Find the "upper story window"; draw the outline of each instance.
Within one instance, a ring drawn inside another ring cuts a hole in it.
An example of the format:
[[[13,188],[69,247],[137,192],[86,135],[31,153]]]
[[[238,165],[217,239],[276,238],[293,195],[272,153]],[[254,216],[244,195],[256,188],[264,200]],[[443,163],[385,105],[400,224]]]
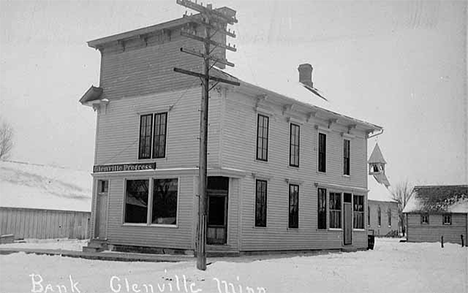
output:
[[[267,209],[267,181],[263,180],[256,180],[256,192],[255,215],[255,226],[260,227],[266,227]]]
[[[318,171],[321,172],[326,172],[326,134],[322,133],[319,133],[318,152]]]
[[[342,211],[341,204],[341,193],[330,193],[330,203],[329,207],[330,215],[330,228],[341,228],[341,209]]]
[[[350,175],[350,140],[346,139],[344,139],[343,142],[343,174],[346,175]]]
[[[269,117],[264,115],[259,114],[258,116],[257,127],[257,146],[256,159],[258,160],[267,161],[268,159],[268,147],[269,125]]]
[[[353,228],[358,229],[364,229],[364,196],[360,195],[353,195]]]
[[[443,224],[446,225],[451,225],[452,223],[452,218],[451,214],[444,214],[443,217]]]
[[[326,208],[327,202],[327,190],[323,188],[318,188],[318,229],[326,229],[327,227],[326,219],[327,217],[327,206]]]
[[[139,159],[161,158],[165,158],[166,142],[167,120],[167,113],[159,113],[155,114],[140,115],[139,151]]]
[[[295,124],[290,123],[290,166],[299,167],[300,137],[300,126]]]
[[[289,187],[289,228],[298,228],[298,224],[299,216],[298,212],[299,204],[299,185],[290,184]]]

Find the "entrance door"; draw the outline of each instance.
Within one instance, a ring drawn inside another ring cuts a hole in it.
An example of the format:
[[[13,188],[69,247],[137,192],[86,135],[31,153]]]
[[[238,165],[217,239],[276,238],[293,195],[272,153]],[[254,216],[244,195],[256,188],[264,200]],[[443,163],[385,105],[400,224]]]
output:
[[[96,238],[103,239],[107,239],[107,219],[108,185],[108,180],[98,180],[98,188],[96,204],[96,215],[95,232],[94,234]]]
[[[208,177],[208,187],[207,191],[208,195],[208,211],[207,234],[207,244],[217,244],[219,245],[226,244],[227,240],[227,222],[228,194],[229,178],[225,177]]]
[[[344,197],[344,244],[347,245],[351,245],[352,243],[352,217],[353,219],[352,210],[352,202],[351,204],[352,195],[345,192]]]

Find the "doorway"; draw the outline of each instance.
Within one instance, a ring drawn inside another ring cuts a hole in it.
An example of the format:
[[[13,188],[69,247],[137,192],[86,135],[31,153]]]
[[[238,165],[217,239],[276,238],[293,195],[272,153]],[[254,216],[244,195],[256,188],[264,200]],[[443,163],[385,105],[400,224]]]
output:
[[[108,194],[108,190],[109,180],[98,180],[97,185],[96,213],[95,231],[94,234],[96,238],[103,239],[107,239],[107,218]]]
[[[352,194],[348,193],[344,193],[344,199],[343,204],[344,214],[343,219],[344,217],[344,245],[351,245],[352,243],[352,222],[353,218],[352,209]]]
[[[229,179],[228,177],[208,177],[207,191],[208,199],[208,211],[207,234],[207,244],[216,245],[222,245],[227,243],[227,230],[228,208]]]

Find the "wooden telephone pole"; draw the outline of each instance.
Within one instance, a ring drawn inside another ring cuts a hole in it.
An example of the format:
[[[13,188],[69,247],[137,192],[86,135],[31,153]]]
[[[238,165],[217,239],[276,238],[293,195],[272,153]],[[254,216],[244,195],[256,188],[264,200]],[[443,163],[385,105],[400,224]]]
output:
[[[234,64],[227,61],[225,58],[216,56],[213,52],[217,47],[235,52],[237,48],[217,42],[213,38],[217,33],[235,38],[235,33],[226,29],[227,25],[237,23],[235,16],[235,11],[228,9],[234,13],[229,14],[219,10],[213,10],[211,4],[204,6],[188,0],[176,0],[176,3],[201,13],[192,19],[204,29],[204,35],[199,37],[194,29],[192,32],[182,30],[181,35],[203,43],[204,45],[204,52],[195,51],[190,49],[181,48],[182,52],[202,58],[204,62],[203,73],[199,73],[174,67],[174,71],[200,78],[203,84],[200,115],[200,133],[199,156],[199,209],[197,227],[197,268],[200,270],[206,270],[206,241],[207,219],[207,163],[208,119],[209,91],[219,83],[225,83],[238,86],[240,83],[212,76],[210,76],[210,70],[214,65],[218,63],[230,66],[234,66]],[[210,81],[214,81],[216,83],[210,87]]]

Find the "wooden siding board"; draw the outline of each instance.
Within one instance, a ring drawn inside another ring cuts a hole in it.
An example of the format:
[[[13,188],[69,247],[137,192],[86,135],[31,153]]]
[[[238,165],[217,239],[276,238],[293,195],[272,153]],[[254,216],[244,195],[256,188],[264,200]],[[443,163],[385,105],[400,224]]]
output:
[[[69,237],[69,233],[72,233],[74,239],[76,234],[75,231],[76,227],[70,227],[67,223],[68,219],[75,217],[81,217],[88,218],[91,214],[88,212],[80,212],[36,209],[20,208],[12,208],[0,207],[0,218],[2,219],[2,223],[9,223],[9,226],[5,226],[5,230],[2,229],[1,234],[15,234],[15,239],[22,238],[34,238],[43,239],[60,237],[61,238],[65,238]],[[86,234],[85,226],[82,233]],[[59,226],[63,226],[60,230]]]
[[[124,193],[123,189],[124,183],[124,178],[113,179],[111,187],[112,191],[109,195],[110,204],[109,209],[108,236],[109,242],[113,244],[176,248],[183,249],[192,249],[192,239],[191,234],[193,218],[192,210],[193,194],[193,176],[181,176],[179,179],[179,185],[178,227],[141,226],[129,225],[123,225],[123,215]],[[139,176],[139,178],[148,178]]]
[[[466,242],[467,233],[466,230],[466,226],[467,214],[452,214],[452,225],[442,225],[442,215],[429,214],[429,224],[421,224],[420,219],[420,214],[407,214],[408,222],[408,241],[413,242],[439,242],[442,235],[444,238],[444,242],[461,243],[461,235],[463,235]]]
[[[305,116],[301,125],[300,152],[300,168],[289,167],[289,123],[286,116],[278,109],[273,106],[270,121],[268,162],[255,161],[257,113],[254,109],[254,100],[239,94],[229,94],[225,102],[226,107],[224,116],[223,145],[222,162],[224,167],[246,170],[260,176],[268,178],[267,221],[267,228],[254,227],[255,191],[255,178],[247,177],[243,179],[241,231],[242,236],[241,243],[242,250],[263,250],[267,249],[278,250],[301,249],[342,248],[343,235],[342,231],[317,231],[317,188],[313,183],[326,184],[334,184],[365,188],[367,187],[366,139],[357,137],[351,139],[351,177],[342,176],[342,138],[340,130],[327,132],[327,174],[318,174],[317,169],[317,148],[318,132],[315,128],[316,121],[306,122]],[[301,182],[299,196],[299,229],[288,229],[288,184],[284,179],[293,179]],[[353,236],[353,245],[359,247],[367,247],[367,233],[354,231]]]

